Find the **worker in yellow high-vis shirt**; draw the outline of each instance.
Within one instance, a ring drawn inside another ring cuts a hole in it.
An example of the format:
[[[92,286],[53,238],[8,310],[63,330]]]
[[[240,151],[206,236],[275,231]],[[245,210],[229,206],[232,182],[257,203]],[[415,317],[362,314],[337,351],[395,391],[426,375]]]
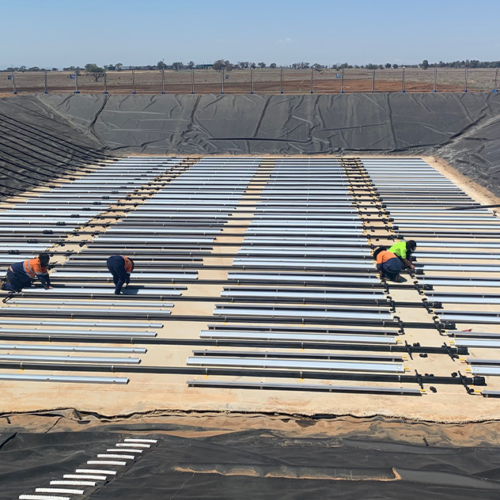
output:
[[[416,250],[417,246],[416,242],[413,240],[406,241],[402,240],[390,247],[389,251],[395,254],[398,258],[402,260],[406,267],[414,271],[415,267],[411,260],[412,253]]]

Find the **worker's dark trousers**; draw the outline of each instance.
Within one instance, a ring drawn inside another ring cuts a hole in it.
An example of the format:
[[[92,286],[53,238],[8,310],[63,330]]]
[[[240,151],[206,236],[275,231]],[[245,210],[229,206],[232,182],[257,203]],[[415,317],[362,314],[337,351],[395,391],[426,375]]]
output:
[[[20,292],[24,287],[28,287],[32,285],[32,280],[28,278],[28,277],[24,280],[8,269],[6,275],[6,282],[4,282],[2,286],[2,290],[16,292]]]
[[[121,292],[123,285],[127,282],[128,274],[125,269],[125,260],[120,256],[112,256],[107,259],[107,266],[112,275],[115,286],[115,294],[119,294]]]
[[[400,260],[402,268],[402,270],[409,269],[411,268],[404,262],[404,260],[400,257],[397,258]],[[409,259],[407,260],[411,260],[411,256],[407,258]]]
[[[391,280],[395,280],[403,268],[402,262],[399,258],[395,257],[386,261],[382,266],[382,274]]]

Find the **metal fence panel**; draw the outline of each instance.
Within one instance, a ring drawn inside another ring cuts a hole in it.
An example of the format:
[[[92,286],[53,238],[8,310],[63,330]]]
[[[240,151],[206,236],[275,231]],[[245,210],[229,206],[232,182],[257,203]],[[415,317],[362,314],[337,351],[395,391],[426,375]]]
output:
[[[16,88],[18,92],[28,92],[32,93],[37,92],[43,92],[45,87],[45,75],[43,71],[41,72],[19,72],[15,74],[15,80]]]
[[[257,70],[253,71],[250,69],[244,69],[242,70],[235,70],[228,72],[224,72],[223,79],[224,77],[224,93],[239,94],[250,94],[252,91],[252,80],[253,76]]]
[[[467,90],[478,92],[489,92],[495,89],[498,89],[498,82],[497,80],[498,70],[491,68],[493,69],[469,69],[467,77]]]
[[[281,92],[281,71],[262,69],[256,69],[253,73],[253,87],[255,93],[276,94]]]
[[[313,76],[313,88],[315,93],[340,93],[342,90],[342,70],[324,69],[320,71],[314,71]]]
[[[133,87],[135,88],[132,90],[139,94],[160,94],[165,86],[165,82],[169,81],[171,85],[175,85],[175,78],[160,70],[135,70],[130,77],[134,83]],[[162,79],[164,74],[164,82]],[[180,93],[185,93],[181,91]]]
[[[299,94],[320,93],[423,92],[490,92],[499,89],[499,68],[466,69],[440,68],[429,67],[425,70],[421,68],[388,68],[372,70],[362,69],[322,69],[318,71],[309,68],[303,69],[277,68],[232,70],[216,71],[212,69],[152,70],[133,70],[109,71],[101,75],[86,74],[83,70],[77,76],[74,71],[20,72],[12,73],[0,72],[0,93],[30,93],[45,92],[70,93],[75,92],[121,94],[135,93],[140,94],[222,94]]]
[[[221,93],[221,84],[222,72],[211,70],[199,70],[195,71],[194,78],[195,82],[194,86],[196,94],[216,94]]]
[[[11,73],[3,72],[5,73],[0,73],[0,93],[5,93],[12,92],[13,90],[12,74]]]
[[[344,92],[348,92],[350,93],[357,92],[361,92],[366,93],[371,92],[372,81],[372,77],[373,73],[371,70],[357,69],[350,70],[344,70]]]
[[[48,84],[48,88],[49,92],[74,92],[76,83],[75,72],[67,71],[62,71],[60,72],[49,72],[47,76]]]
[[[107,72],[106,80],[107,92],[115,94],[127,94],[133,92],[134,82],[134,76],[132,71],[115,71],[111,72]]]
[[[451,69],[446,71],[438,71],[437,76],[437,88],[438,92],[462,92],[466,89],[466,85],[465,81],[466,73],[465,69]]]

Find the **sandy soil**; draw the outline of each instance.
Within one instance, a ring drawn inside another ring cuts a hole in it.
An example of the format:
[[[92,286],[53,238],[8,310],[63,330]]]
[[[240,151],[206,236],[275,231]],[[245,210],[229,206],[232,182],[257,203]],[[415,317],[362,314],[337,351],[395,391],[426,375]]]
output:
[[[151,413],[126,417],[103,418],[97,414],[91,414],[68,409],[51,412],[35,412],[31,414],[8,414],[0,415],[0,432],[42,432],[47,433],[91,431],[96,428],[110,432],[121,432],[127,426],[133,426],[135,434],[140,435],[139,424],[148,434],[154,426],[154,432],[188,438],[197,438],[214,436],[254,429],[263,429],[291,438],[319,438],[334,437],[338,439],[353,439],[357,441],[369,440],[382,442],[395,441],[411,445],[437,447],[461,446],[465,447],[476,446],[487,448],[500,445],[500,421],[484,421],[479,423],[457,424],[440,424],[428,422],[420,422],[409,419],[395,419],[376,417],[361,419],[349,416],[331,418],[327,417],[310,418],[301,416],[256,413],[220,412],[215,413],[207,412],[166,412],[156,411]]]

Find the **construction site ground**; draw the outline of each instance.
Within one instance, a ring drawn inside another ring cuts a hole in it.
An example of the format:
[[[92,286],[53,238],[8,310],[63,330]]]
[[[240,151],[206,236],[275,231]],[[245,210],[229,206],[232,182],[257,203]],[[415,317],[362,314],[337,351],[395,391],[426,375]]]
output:
[[[227,389],[198,389],[187,386],[186,381],[195,377],[186,375],[135,374],[130,375],[130,383],[124,386],[22,382],[2,382],[2,397],[0,401],[0,413],[7,414],[73,408],[80,412],[94,413],[107,417],[124,417],[134,414],[158,412],[193,412],[221,414],[234,413],[234,417],[214,417],[230,423],[241,414],[274,414],[312,416],[323,415],[366,417],[379,416],[412,420],[443,422],[477,422],[497,419],[500,406],[498,399],[484,398],[477,394],[467,394],[465,388],[459,385],[439,386],[435,393],[427,389],[420,398],[388,395],[345,394]],[[163,323],[163,328],[157,330],[160,338],[198,339],[201,330],[208,328],[207,322],[174,320],[176,315],[212,315],[216,303],[208,301],[188,301],[189,296],[219,297],[223,285],[199,285],[187,284],[182,301],[170,300],[174,305],[171,318]],[[447,375],[460,371],[465,372],[466,365],[459,360],[446,356],[429,355],[425,360],[417,355],[405,362],[409,373],[415,372]],[[156,345],[148,347],[148,352],[142,358],[142,365],[182,367],[193,350],[188,346]],[[478,201],[490,204],[495,199],[481,188],[468,181],[438,159],[424,158],[432,165]],[[411,344],[417,342],[423,345],[440,347],[448,339],[436,330],[409,329],[401,339]],[[396,309],[396,314],[405,321],[430,322],[431,316],[424,307]],[[402,290],[395,288],[389,291],[396,301],[410,301],[421,302],[422,298],[416,290]],[[215,247],[210,256],[205,258],[203,263],[211,265],[231,265],[232,259],[216,256],[222,251],[231,251],[227,248]],[[226,280],[228,271],[199,269],[199,278]],[[500,379],[488,377],[488,390],[500,390]],[[391,243],[385,237],[382,225],[376,239],[378,244]],[[491,351],[474,350],[474,356],[485,358],[491,357]],[[235,235],[232,249],[236,252],[243,239]],[[231,229],[230,221],[223,230],[244,233],[245,228]],[[490,332],[497,331],[495,325],[485,325],[481,331]],[[113,376],[128,376],[120,373],[118,366]],[[301,384],[309,382],[297,378],[294,383]],[[493,311],[495,306],[481,306]],[[457,325],[458,330],[468,325]],[[441,291],[453,291],[443,287]],[[53,375],[65,375],[54,371]],[[65,325],[71,327],[71,320]],[[261,349],[270,352],[274,349]],[[284,425],[281,418],[279,426]]]

